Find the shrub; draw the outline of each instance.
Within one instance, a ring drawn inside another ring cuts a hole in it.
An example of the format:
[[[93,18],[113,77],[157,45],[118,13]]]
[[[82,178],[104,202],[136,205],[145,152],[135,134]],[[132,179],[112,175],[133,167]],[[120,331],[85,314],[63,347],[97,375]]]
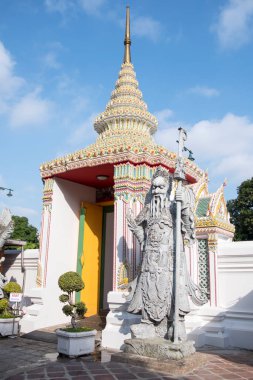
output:
[[[75,306],[76,306],[76,313],[77,313],[79,317],[83,317],[87,311],[87,309],[86,305],[82,302],[77,302]]]
[[[82,279],[78,273],[70,271],[65,273],[58,278],[58,284],[61,290],[66,292],[59,297],[60,302],[67,303],[62,309],[63,313],[67,316],[71,316],[71,324],[73,329],[77,328],[76,320],[79,318],[83,318],[87,310],[86,306],[83,302],[79,302],[75,303],[73,299],[73,292],[77,292],[81,291],[84,287],[84,283]]]
[[[10,318],[14,318],[14,314],[7,310],[6,310],[0,314],[0,318],[6,319]]]
[[[4,298],[0,299],[0,318],[13,318],[14,316],[14,312],[13,314],[12,309],[8,299],[11,292],[12,293],[20,293],[22,292],[21,288],[19,284],[15,282],[8,282],[3,288]]]
[[[9,302],[8,301],[8,300],[4,298],[0,300],[0,314],[4,312],[8,307]]]
[[[10,293],[20,293],[22,292],[21,288],[19,284],[15,282],[10,282],[6,284],[3,289],[5,293],[9,296]]]
[[[59,277],[58,284],[61,290],[62,290],[68,293],[77,292],[81,291],[84,287],[84,284],[82,279],[78,273],[69,271],[65,273]]]
[[[64,302],[62,303],[68,302],[69,298],[68,294],[63,294],[59,296],[59,297],[60,302]]]
[[[64,305],[62,309],[63,313],[67,316],[72,316],[74,307],[70,305]]]

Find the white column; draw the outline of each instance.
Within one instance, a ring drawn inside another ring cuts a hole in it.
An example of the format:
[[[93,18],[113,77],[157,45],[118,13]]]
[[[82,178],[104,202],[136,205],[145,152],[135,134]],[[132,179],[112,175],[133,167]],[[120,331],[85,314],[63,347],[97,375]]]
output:
[[[213,234],[212,234],[208,236],[208,243],[209,259],[209,263],[210,293],[210,306],[213,307],[217,307],[218,303],[218,285],[217,264],[217,240],[215,235]]]
[[[40,247],[39,260],[38,265],[37,278],[36,282],[38,287],[46,287],[47,273],[48,255],[50,236],[51,216],[52,204],[54,179],[47,179],[44,184],[43,197],[43,208],[41,225],[40,242]]]

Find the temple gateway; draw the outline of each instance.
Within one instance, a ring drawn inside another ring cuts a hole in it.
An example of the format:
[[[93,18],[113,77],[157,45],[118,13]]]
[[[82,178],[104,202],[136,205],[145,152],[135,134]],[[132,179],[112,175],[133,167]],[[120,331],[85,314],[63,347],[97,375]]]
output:
[[[40,242],[40,253],[36,288],[30,290],[29,295],[33,303],[27,310],[27,314],[21,322],[23,331],[28,331],[65,322],[66,318],[61,311],[62,304],[55,306],[60,291],[57,284],[58,277],[66,271],[77,271],[83,278],[86,288],[81,292],[80,299],[86,303],[88,310],[87,316],[108,312],[106,326],[102,338],[102,346],[117,349],[121,347],[125,339],[130,336],[130,326],[140,320],[140,315],[128,314],[126,304],[127,284],[135,278],[140,266],[142,255],[139,242],[129,229],[127,225],[126,215],[131,208],[135,218],[144,207],[154,171],[159,167],[170,176],[175,172],[177,154],[154,142],[153,136],[159,126],[156,117],[149,112],[139,87],[131,57],[130,21],[129,8],[127,10],[124,49],[124,57],[114,89],[104,111],[94,120],[94,128],[98,135],[94,143],[78,151],[42,164],[40,168],[44,185],[42,223]],[[217,270],[217,255],[221,242],[233,240],[234,227],[230,224],[224,196],[224,184],[214,193],[208,192],[208,174],[196,165],[191,159],[185,158],[184,162],[186,178],[186,182],[193,190],[196,200],[194,208],[197,241],[186,253],[188,270],[193,281],[207,294],[208,303],[201,307],[192,306],[194,310],[186,318],[187,333],[192,335],[199,345],[207,343],[225,347],[227,338],[219,318],[219,309],[222,296],[219,289]],[[175,189],[171,188],[171,199],[175,194]],[[212,326],[205,331],[204,325]]]

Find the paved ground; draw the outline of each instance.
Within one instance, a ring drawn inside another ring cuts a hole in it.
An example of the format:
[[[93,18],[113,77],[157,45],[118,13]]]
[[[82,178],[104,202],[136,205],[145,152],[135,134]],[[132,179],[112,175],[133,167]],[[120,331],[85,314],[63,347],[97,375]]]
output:
[[[193,380],[235,379],[237,380],[242,379],[253,380],[253,354],[251,351],[236,350],[216,350],[206,347],[200,355],[205,355],[207,359],[196,369],[187,373],[181,367],[181,374],[177,376],[167,372],[157,371],[124,363],[112,362],[102,364],[98,355],[86,356],[77,359],[59,358],[56,349],[56,343],[45,342],[19,337],[14,339],[8,338],[0,338],[0,380],[30,380],[34,379],[53,380],[59,379],[74,380],[114,380],[118,379],[122,380],[127,379],[168,379]]]
[[[77,359],[64,358],[58,357],[56,346],[56,341],[55,330],[57,326],[52,326],[54,327],[32,332],[22,337],[12,338],[0,338],[0,380],[54,380],[58,379],[67,380],[112,380],[151,379],[210,380],[253,380],[253,352],[242,350],[221,350],[210,347],[206,347],[202,350],[184,361],[179,362],[165,366],[164,363],[156,370],[152,370],[153,365],[149,359],[144,366],[134,365],[132,361],[129,363],[124,363],[115,361],[105,362],[104,358],[108,357],[108,353],[104,353],[102,363],[99,350],[93,355],[84,356]],[[105,317],[93,316],[82,321],[82,325],[90,325],[98,330],[97,338],[101,337],[101,331],[105,324]],[[113,360],[121,360],[116,354]]]

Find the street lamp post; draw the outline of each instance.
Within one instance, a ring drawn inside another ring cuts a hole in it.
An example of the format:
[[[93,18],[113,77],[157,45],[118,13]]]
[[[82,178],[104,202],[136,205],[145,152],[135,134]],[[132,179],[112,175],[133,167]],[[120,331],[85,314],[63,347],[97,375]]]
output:
[[[0,187],[0,190],[5,191],[5,190],[8,191],[6,195],[9,197],[13,196],[12,191],[13,193],[13,189],[2,187]]]

